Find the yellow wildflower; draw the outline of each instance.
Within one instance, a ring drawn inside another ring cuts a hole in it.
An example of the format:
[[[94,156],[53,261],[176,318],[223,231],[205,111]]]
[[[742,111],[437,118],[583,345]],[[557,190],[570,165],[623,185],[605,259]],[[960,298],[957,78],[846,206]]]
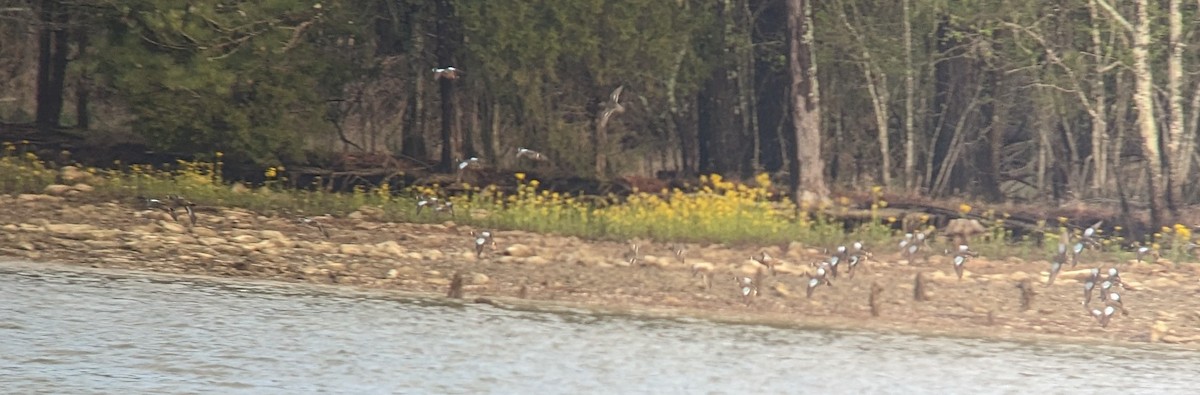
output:
[[[971,212],[972,208],[969,204],[963,203],[959,205],[959,211],[963,214],[967,214]]]
[[[526,174],[522,172],[517,172],[519,173],[515,173],[514,175],[516,179],[521,181],[525,180]]]

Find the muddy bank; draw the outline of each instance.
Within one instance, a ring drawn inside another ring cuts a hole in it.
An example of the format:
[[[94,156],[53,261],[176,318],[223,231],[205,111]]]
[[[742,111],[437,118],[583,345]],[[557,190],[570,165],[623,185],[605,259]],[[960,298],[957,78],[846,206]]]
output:
[[[821,258],[818,247],[795,242],[787,246],[733,247],[718,245],[687,245],[683,264],[665,243],[641,243],[641,265],[630,266],[625,256],[628,245],[517,231],[494,231],[497,245],[476,258],[470,227],[456,225],[451,217],[436,225],[381,222],[376,211],[365,208],[345,218],[320,218],[331,234],[327,240],[318,229],[297,223],[294,218],[269,217],[238,209],[201,208],[194,228],[174,221],[165,213],[118,202],[91,200],[84,188],[61,192],[66,196],[34,195],[0,196],[0,255],[46,262],[180,274],[241,277],[294,282],[328,283],[345,286],[445,295],[455,273],[462,273],[466,301],[478,298],[519,306],[572,306],[660,315],[692,315],[722,320],[1014,339],[1048,339],[1145,343],[1155,341],[1200,349],[1200,312],[1190,300],[1200,294],[1200,272],[1195,264],[1107,262],[1102,267],[1117,266],[1131,289],[1121,292],[1129,315],[1119,315],[1104,329],[1081,306],[1084,265],[1061,274],[1053,286],[1044,287],[1049,262],[982,258],[970,261],[965,279],[957,280],[947,257],[934,255],[926,261],[907,263],[885,246],[876,246],[876,257],[852,279],[844,273],[829,287],[818,288],[811,300],[804,297],[807,263]],[[785,261],[774,276],[765,276],[759,296],[746,306],[731,276],[753,274],[758,266],[747,258],[763,250]],[[1036,291],[1031,309],[1022,311],[1016,282],[1030,278]],[[712,267],[713,287],[707,290],[702,279],[690,276],[695,263]],[[913,279],[920,272],[926,280],[927,301],[914,301]],[[873,283],[879,284],[878,317],[872,316],[867,300]]]

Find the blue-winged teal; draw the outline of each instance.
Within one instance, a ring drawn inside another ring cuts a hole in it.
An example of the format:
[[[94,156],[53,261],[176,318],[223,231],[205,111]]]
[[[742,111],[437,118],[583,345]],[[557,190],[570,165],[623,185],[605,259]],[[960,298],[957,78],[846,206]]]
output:
[[[772,276],[776,275],[775,267],[777,262],[776,260],[764,251],[757,255],[751,256],[752,260],[765,267]]]
[[[1092,309],[1091,312],[1092,316],[1096,319],[1102,328],[1106,328],[1110,321],[1116,310],[1113,306],[1106,306],[1103,310],[1099,309]]]
[[[1089,275],[1085,280],[1083,284],[1084,290],[1084,298],[1083,305],[1085,306],[1089,305],[1092,298],[1092,294],[1099,282],[1100,276],[1100,268],[1092,268]]]
[[[1160,258],[1159,251],[1155,250],[1148,246],[1142,246],[1137,248],[1136,253],[1136,262],[1142,263],[1146,257],[1152,257],[1156,259]]]
[[[434,78],[435,80],[444,79],[451,80],[455,80],[459,78],[465,74],[461,70],[451,66],[450,67],[440,68],[433,68]]]
[[[1066,244],[1060,243],[1058,245],[1058,252],[1052,260],[1049,276],[1046,286],[1048,287],[1052,285],[1061,269],[1067,262],[1069,260],[1068,251]]]
[[[1106,306],[1114,307],[1118,309],[1122,312],[1122,315],[1128,315],[1127,310],[1124,308],[1120,294],[1114,291],[1108,294],[1105,302]]]
[[[492,231],[484,231],[476,232],[472,231],[471,235],[474,239],[474,246],[477,258],[481,256],[485,246],[490,246],[494,251],[496,248],[496,243],[494,239]]]
[[[522,147],[518,147],[516,155],[517,158],[524,158],[540,162],[545,162],[549,160],[545,155],[539,152],[529,149]]]
[[[606,109],[602,113],[598,123],[599,127],[605,127],[610,120],[612,115],[625,112],[625,107],[620,102],[620,96],[623,90],[623,86],[618,86],[610,95],[609,101],[605,105]]]
[[[978,253],[970,250],[968,245],[964,244],[960,244],[952,256],[952,261],[957,277],[961,280],[964,274],[965,264],[970,258],[978,256]]]
[[[742,297],[744,302],[748,305],[751,303],[752,299],[758,295],[758,288],[753,278],[744,276],[734,276],[733,278],[737,284],[739,293]]]
[[[317,228],[327,240],[330,238],[330,234],[326,228],[321,223],[314,219],[309,217],[300,217],[297,221],[302,224],[313,227]]]
[[[458,163],[457,167],[459,171],[465,170],[469,168],[474,168],[480,166],[482,162],[479,158],[475,157],[471,157]]]

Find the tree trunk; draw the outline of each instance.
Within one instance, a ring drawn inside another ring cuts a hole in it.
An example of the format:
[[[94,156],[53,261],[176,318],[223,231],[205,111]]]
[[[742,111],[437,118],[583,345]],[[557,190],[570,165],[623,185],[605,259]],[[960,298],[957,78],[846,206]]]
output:
[[[75,87],[76,113],[76,126],[79,130],[86,131],[90,129],[89,94],[90,82],[90,77],[86,70],[81,71]],[[82,28],[77,28],[75,32],[75,38],[77,49],[77,57],[84,57],[89,43],[87,30]]]
[[[1169,122],[1168,126],[1167,151],[1164,159],[1164,163],[1169,171],[1167,178],[1167,204],[1173,214],[1178,214],[1177,207],[1182,204],[1182,189],[1187,180],[1188,169],[1183,167],[1186,162],[1183,158],[1191,155],[1182,151],[1184,118],[1181,89],[1183,77],[1182,62],[1184,45],[1181,41],[1182,37],[1182,15],[1180,9],[1179,0],[1168,0],[1168,38],[1169,52],[1167,70],[1167,88],[1168,94],[1167,109]]]
[[[1150,24],[1148,9],[1149,5],[1147,0],[1134,0],[1138,20],[1134,30],[1132,54],[1135,83],[1134,104],[1137,111],[1137,120],[1139,131],[1143,140],[1143,150],[1150,168],[1147,188],[1151,213],[1151,225],[1154,229],[1163,224],[1162,217],[1163,200],[1166,196],[1163,160],[1160,149],[1160,140],[1153,110],[1153,98],[1154,94],[1153,79],[1149,55],[1149,48],[1151,39]]]
[[[455,109],[453,78],[438,78],[441,104],[441,124],[440,135],[442,144],[440,159],[440,167],[443,172],[450,172],[453,168],[453,132]],[[437,19],[436,24],[436,54],[439,67],[449,67],[454,66],[454,53],[455,49],[454,30],[451,25],[454,11],[450,0],[438,0],[436,4]]]
[[[827,198],[829,191],[824,179],[824,167],[821,157],[821,130],[819,98],[819,87],[817,79],[817,65],[813,58],[813,49],[812,8],[808,0],[787,0],[789,43],[789,73],[791,77],[791,89],[793,121],[797,142],[796,156],[799,168],[799,173],[795,183],[795,198],[799,204],[812,203]]]
[[[64,4],[58,0],[41,0],[39,14],[40,29],[39,34],[39,52],[36,121],[39,130],[46,132],[58,128],[64,104],[65,77],[69,47],[67,26],[69,22],[69,15]]]
[[[902,8],[905,73],[905,107],[904,130],[905,140],[904,145],[905,155],[904,170],[905,186],[910,192],[916,188],[915,155],[915,143],[916,135],[914,125],[914,106],[915,83],[912,55],[912,30],[909,0],[902,0]]]
[[[1137,115],[1138,132],[1142,138],[1144,156],[1147,163],[1149,176],[1147,186],[1151,228],[1155,229],[1163,223],[1161,211],[1164,205],[1164,199],[1168,193],[1163,175],[1164,170],[1160,139],[1153,113],[1154,99],[1153,77],[1149,57],[1149,48],[1151,37],[1148,0],[1133,0],[1136,11],[1136,24],[1131,24],[1105,0],[1093,0],[1094,3],[1102,8],[1129,33],[1132,39],[1132,69],[1135,79],[1133,99]]]
[[[883,188],[891,188],[891,173],[890,146],[888,128],[888,105],[890,101],[886,75],[875,63],[865,39],[850,22],[843,8],[839,3],[838,12],[843,23],[857,44],[861,58],[861,65],[872,106],[877,130],[877,137],[881,159],[880,177]],[[850,3],[855,15],[859,14],[854,4]]]
[[[1092,163],[1094,167],[1092,182],[1093,192],[1100,196],[1105,196],[1108,182],[1108,126],[1107,119],[1106,90],[1104,78],[1104,70],[1107,58],[1104,54],[1104,50],[1097,12],[1095,5],[1089,2],[1090,31],[1093,56],[1099,57],[1094,61],[1095,73],[1090,79],[1092,98],[1091,134],[1092,148]]]

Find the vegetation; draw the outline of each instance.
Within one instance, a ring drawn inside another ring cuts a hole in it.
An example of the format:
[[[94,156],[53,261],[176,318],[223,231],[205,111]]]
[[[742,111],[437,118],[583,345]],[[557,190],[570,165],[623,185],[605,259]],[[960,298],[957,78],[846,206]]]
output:
[[[350,194],[284,187],[277,167],[264,170],[269,181],[259,188],[232,187],[221,178],[222,154],[216,153],[214,162],[180,162],[171,170],[133,164],[123,171],[81,167],[94,189],[89,198],[124,200],[136,206],[142,198],[181,194],[199,205],[243,208],[270,215],[345,215],[355,211],[374,211],[383,220],[424,223],[450,221],[494,229],[513,229],[612,240],[648,239],[662,242],[726,243],[765,245],[780,245],[799,240],[811,246],[834,246],[860,241],[886,254],[903,233],[895,226],[898,219],[879,216],[875,211],[889,204],[879,196],[880,186],[873,189],[876,196],[871,219],[847,233],[843,223],[832,220],[828,213],[847,209],[845,200],[828,207],[795,206],[791,201],[771,202],[770,179],[765,173],[755,177],[753,184],[734,183],[716,175],[701,176],[699,192],[686,194],[679,190],[638,192],[624,200],[614,196],[591,201],[538,189],[539,181],[517,172],[520,187],[516,194],[504,195],[495,186],[475,187],[473,193],[449,197],[456,208],[454,213],[436,213],[431,209],[419,211],[416,203],[420,196],[441,196],[439,187],[418,187],[403,191],[358,188]],[[59,172],[30,152],[23,152],[24,144],[5,143],[0,160],[0,193],[38,193],[59,180]],[[986,212],[988,234],[972,244],[972,249],[989,256],[1019,256],[1042,259],[1052,254],[1054,242],[1040,249],[1026,236],[1016,241],[1004,226],[1005,213]],[[1192,258],[1188,245],[1192,240],[1192,229],[1179,223],[1154,234],[1152,248],[1172,260]],[[1100,249],[1120,259],[1133,259],[1133,254],[1118,247],[1126,241],[1116,236],[1103,239]],[[1067,218],[1058,218],[1058,224],[1042,225],[1051,240],[1066,230]],[[924,217],[918,227],[928,232],[937,230]],[[973,209],[964,203],[960,209],[967,213]]]
[[[975,2],[940,1],[676,0],[366,0],[228,2],[219,0],[0,0],[0,121],[0,127],[37,129],[27,137],[38,142],[64,134],[101,146],[134,137],[152,148],[212,162],[211,152],[225,152],[225,162],[261,166],[327,165],[342,156],[403,158],[414,166],[401,169],[384,162],[370,164],[397,172],[417,167],[452,168],[454,158],[480,157],[496,168],[517,170],[516,147],[532,148],[548,155],[557,174],[596,177],[717,174],[745,181],[766,171],[821,199],[876,184],[888,191],[976,201],[1121,202],[1124,212],[1148,208],[1150,229],[1179,222],[1180,208],[1200,201],[1200,188],[1188,181],[1196,169],[1200,128],[1199,35],[1192,32],[1200,3],[1094,0]],[[620,86],[623,112],[607,118],[609,95]],[[434,78],[431,69],[452,66],[464,71],[461,78]]]

